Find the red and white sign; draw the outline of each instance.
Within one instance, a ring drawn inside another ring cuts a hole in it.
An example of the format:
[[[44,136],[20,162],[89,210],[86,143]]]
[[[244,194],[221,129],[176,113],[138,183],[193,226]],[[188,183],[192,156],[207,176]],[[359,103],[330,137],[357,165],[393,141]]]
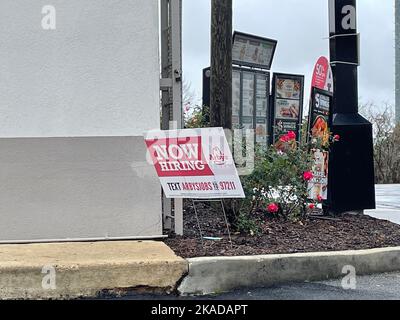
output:
[[[311,87],[313,87],[333,93],[334,88],[333,75],[331,67],[329,61],[326,57],[322,56],[318,60],[315,66],[313,74]]]
[[[318,60],[314,68],[311,86],[310,112],[309,115],[309,132],[313,131],[313,126],[318,126],[317,118],[321,119],[319,128],[315,128],[321,134],[325,134],[325,137],[329,137],[328,117],[331,110],[331,106],[329,102],[327,110],[323,110],[323,104],[321,104],[321,100],[314,101],[316,97],[313,97],[313,88],[315,88],[329,92],[333,94],[334,90],[333,72],[328,59],[322,55]],[[314,177],[308,184],[309,198],[316,201],[320,199],[327,200],[328,192],[328,173],[329,151],[313,150],[313,168],[312,170]],[[316,111],[317,113],[317,117],[312,113]],[[325,106],[327,101],[330,101],[325,99]],[[319,93],[318,97],[322,97]]]
[[[231,198],[245,198],[244,193],[229,146],[222,128],[207,128],[203,129],[196,129],[161,131],[160,130],[148,132],[145,137],[145,141],[148,151],[149,159],[153,164],[160,179],[162,187],[167,198],[189,198],[208,199]]]

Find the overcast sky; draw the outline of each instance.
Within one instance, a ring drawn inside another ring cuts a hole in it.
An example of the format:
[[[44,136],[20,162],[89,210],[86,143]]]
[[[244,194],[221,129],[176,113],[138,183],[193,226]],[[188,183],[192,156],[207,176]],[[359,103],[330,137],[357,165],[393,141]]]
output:
[[[329,57],[328,24],[328,0],[234,0],[234,29],[240,31],[278,40],[278,45],[271,71],[276,72],[305,74],[306,91],[305,102],[309,99],[308,94],[314,65],[318,57],[322,55]],[[359,70],[359,90],[360,102],[389,103],[394,105],[394,0],[358,0],[358,28],[361,35],[361,66]],[[200,104],[202,85],[202,69],[210,65],[210,6],[211,0],[183,0],[183,58],[185,82],[189,82]]]

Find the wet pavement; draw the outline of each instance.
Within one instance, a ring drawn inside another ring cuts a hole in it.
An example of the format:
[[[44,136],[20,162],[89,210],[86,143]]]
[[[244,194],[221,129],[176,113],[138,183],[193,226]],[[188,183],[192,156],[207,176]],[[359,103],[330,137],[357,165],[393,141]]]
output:
[[[116,299],[119,300],[164,300],[168,301],[175,300],[201,300],[205,301],[232,300],[332,300],[400,300],[400,273],[379,274],[364,276],[355,276],[354,285],[351,289],[346,286],[346,279],[331,280],[316,282],[295,283],[265,288],[253,288],[237,290],[233,292],[210,296],[194,297],[180,297],[173,295],[148,295],[132,294]]]
[[[119,299],[128,300],[192,300],[190,299],[213,300],[400,300],[400,273],[379,274],[366,276],[356,276],[355,288],[351,290],[343,288],[342,281],[343,279],[318,282],[300,283],[295,283],[267,288],[249,289],[239,290],[229,293],[212,296],[194,298],[171,296],[147,295],[140,295],[132,294]],[[377,209],[364,211],[368,215],[400,224],[400,185],[376,185],[376,191]]]
[[[400,224],[400,184],[396,185],[376,185],[376,198],[377,206],[376,210],[368,210],[364,212],[373,217],[385,220],[388,220],[395,223]]]

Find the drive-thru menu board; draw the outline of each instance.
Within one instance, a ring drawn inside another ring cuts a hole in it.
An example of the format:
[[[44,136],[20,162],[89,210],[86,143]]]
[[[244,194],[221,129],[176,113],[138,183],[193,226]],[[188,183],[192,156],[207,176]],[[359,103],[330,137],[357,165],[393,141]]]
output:
[[[317,88],[313,88],[312,93],[311,106],[309,124],[309,134],[311,139],[319,139],[324,147],[329,147],[330,131],[329,129],[331,121],[331,109],[332,93]],[[322,199],[327,201],[328,191],[328,179],[329,157],[329,152],[324,149],[316,149],[312,151],[314,160],[312,169],[313,177],[308,186],[309,194],[309,198],[315,200]]]
[[[303,109],[304,83],[304,76],[299,75],[279,74],[274,74],[273,79],[273,102],[272,111],[273,115],[272,119],[273,135],[272,143],[278,141],[281,136],[291,131],[297,132],[297,136],[299,139],[299,130],[301,122]]]
[[[239,129],[240,127],[241,104],[241,73],[237,71],[233,71],[232,82],[232,121],[233,129]]]
[[[256,115],[256,121],[255,125],[256,141],[257,143],[265,145],[267,144],[268,128],[268,110],[269,102],[268,104],[269,96],[269,76],[267,77],[261,74],[256,74],[256,109],[255,107]]]
[[[254,111],[254,94],[255,90],[254,85],[255,84],[254,75],[250,72],[243,72],[242,75],[242,113],[242,121],[244,129],[253,129]]]
[[[310,117],[309,118],[310,138],[316,138],[321,139],[322,145],[328,147],[329,143],[330,131],[329,129],[331,121],[331,114],[330,110],[331,106],[332,94],[326,91],[317,88],[313,88],[311,103]]]
[[[328,179],[329,157],[329,151],[328,151],[330,135],[330,128],[332,121],[332,100],[334,87],[332,70],[328,59],[322,56],[317,61],[314,68],[311,86],[311,94],[309,116],[308,130],[310,139],[319,139],[322,144],[322,149],[315,149],[311,150],[313,157],[313,166],[312,170],[314,177],[309,183],[309,198],[313,200],[328,200]]]
[[[255,130],[256,139],[256,143],[266,145],[268,141],[269,119],[269,93],[270,77],[269,72],[235,67],[233,70],[233,79],[232,102],[233,107],[232,114],[233,129]]]

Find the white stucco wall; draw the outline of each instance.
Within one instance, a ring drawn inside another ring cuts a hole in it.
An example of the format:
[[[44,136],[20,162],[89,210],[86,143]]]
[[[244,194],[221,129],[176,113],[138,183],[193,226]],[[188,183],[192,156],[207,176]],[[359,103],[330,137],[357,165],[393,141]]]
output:
[[[142,134],[147,130],[159,127],[159,58],[158,0],[0,0],[0,242],[60,241],[102,239],[132,239],[162,236],[161,189],[154,168],[144,160],[146,150]],[[42,7],[46,5],[53,5],[56,10],[56,30],[42,30]]]
[[[83,136],[128,136],[141,135],[146,130],[159,127],[158,0],[0,0],[0,137],[60,137]],[[56,30],[42,30],[42,7],[50,4],[56,8]]]

